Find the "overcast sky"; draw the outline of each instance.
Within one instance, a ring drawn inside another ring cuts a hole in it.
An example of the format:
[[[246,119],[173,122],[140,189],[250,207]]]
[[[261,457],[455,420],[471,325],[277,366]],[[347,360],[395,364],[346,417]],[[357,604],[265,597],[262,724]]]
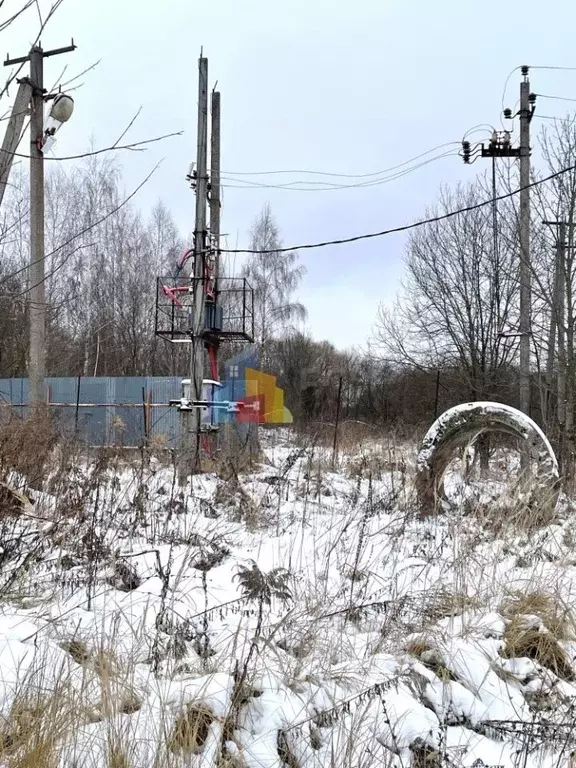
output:
[[[97,0],[66,0],[41,40],[45,49],[66,45],[73,36],[79,50],[46,61],[46,82],[55,81],[65,64],[70,78],[100,58],[100,65],[82,79],[83,87],[74,93],[77,107],[72,121],[59,133],[55,156],[85,151],[92,136],[97,147],[112,144],[140,106],[142,113],[126,138],[135,141],[181,129],[185,135],[152,146],[145,153],[125,153],[121,157],[128,192],[163,158],[162,166],[135,201],[144,212],[161,197],[185,234],[193,229],[194,197],[184,178],[195,157],[197,62],[201,46],[209,60],[210,86],[217,80],[222,96],[222,174],[290,169],[364,175],[393,167],[438,145],[460,140],[467,130],[480,123],[499,124],[505,80],[518,64],[575,67],[576,3],[572,0],[514,0],[476,3],[451,0],[222,0]],[[372,186],[316,191],[231,187],[236,181],[224,180],[223,230],[229,247],[247,247],[250,223],[265,203],[270,202],[286,245],[334,239],[392,227],[415,220],[434,199],[439,184],[472,179],[482,163],[467,168],[456,154],[430,163],[401,178]],[[397,235],[355,244],[301,252],[307,273],[298,296],[309,309],[309,328],[316,338],[327,338],[340,348],[364,346],[381,301],[392,302],[402,277],[405,237]],[[530,73],[533,92],[576,98],[576,71],[535,69]],[[12,56],[26,54],[38,21],[30,11],[27,20],[3,35],[4,50]],[[319,178],[302,174],[244,177],[256,183],[275,184]],[[540,99],[537,108],[541,114],[565,116],[569,102]],[[510,76],[506,104],[513,107],[518,95],[519,72]],[[323,180],[356,185],[363,180],[327,178]],[[22,0],[7,0],[5,9],[18,7]]]

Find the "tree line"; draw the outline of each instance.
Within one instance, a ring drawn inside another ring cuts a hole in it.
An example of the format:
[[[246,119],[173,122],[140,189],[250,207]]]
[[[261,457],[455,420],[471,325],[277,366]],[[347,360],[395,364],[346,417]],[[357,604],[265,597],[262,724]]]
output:
[[[380,310],[365,352],[337,350],[330,342],[314,340],[303,328],[307,309],[296,300],[304,270],[297,253],[283,251],[279,227],[268,205],[256,217],[250,231],[250,248],[263,253],[250,255],[240,270],[254,288],[256,345],[263,369],[276,374],[296,421],[323,422],[334,420],[340,388],[342,418],[384,424],[425,425],[450,405],[469,400],[496,400],[517,406],[519,272],[518,201],[514,194],[496,205],[473,206],[492,198],[492,179],[482,175],[469,184],[441,188],[436,202],[426,213],[433,217],[464,208],[463,213],[413,229],[406,244],[406,275],[395,305]],[[48,373],[54,376],[186,375],[188,363],[185,349],[154,336],[155,276],[171,272],[191,238],[180,233],[166,205],[160,200],[145,217],[125,195],[120,167],[112,156],[95,155],[70,168],[52,164],[47,172],[46,223],[48,330]],[[576,172],[572,170],[532,189],[532,414],[559,446],[566,461],[574,458],[574,416],[576,388],[574,218],[576,203]],[[2,209],[0,247],[0,377],[27,375],[28,195],[26,174],[16,169]],[[536,153],[541,160],[535,178],[573,166],[576,152],[576,118],[568,117],[541,132]],[[497,165],[497,194],[515,190],[518,185],[515,163],[502,160]],[[556,231],[541,222],[553,219],[566,220],[566,245],[560,262],[555,249]]]

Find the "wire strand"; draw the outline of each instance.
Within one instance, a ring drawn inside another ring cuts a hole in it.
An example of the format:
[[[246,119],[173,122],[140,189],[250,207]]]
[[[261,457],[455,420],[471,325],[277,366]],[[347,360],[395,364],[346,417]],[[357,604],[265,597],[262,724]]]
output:
[[[419,221],[373,233],[368,233],[345,238],[280,248],[275,248],[272,253],[282,253],[301,250],[315,249],[335,245],[347,244],[364,240],[377,238],[407,231],[429,224],[440,222],[461,214],[477,210],[502,200],[508,199],[518,194],[523,190],[539,186],[572,171],[576,170],[576,165],[572,165],[556,172],[542,179],[537,180],[510,192],[489,199],[482,202]],[[272,252],[265,250],[243,249],[222,249],[221,253],[250,254],[264,254]]]
[[[554,100],[559,100],[571,102],[576,102],[576,98],[564,97],[565,96],[550,95],[538,93],[535,95],[539,98],[549,99]]]
[[[329,172],[314,170],[295,169],[275,170],[252,172],[240,172],[223,170],[222,173],[231,176],[258,176],[271,175],[294,174],[305,174],[346,178],[366,178],[373,177],[385,174],[403,167],[436,151],[451,146],[458,145],[461,143],[456,141],[451,141],[432,148],[397,165],[378,171],[361,174],[353,174]]]
[[[266,184],[245,179],[238,179],[231,176],[222,176],[221,178],[228,181],[237,182],[237,184],[229,184],[221,185],[227,188],[248,189],[278,189],[290,191],[315,192],[339,190],[343,189],[364,188],[378,186],[393,181],[437,160],[450,156],[456,156],[458,152],[450,151],[429,159],[409,168],[403,170],[389,176],[353,184],[335,184],[330,182],[299,180],[278,185]],[[297,187],[296,184],[317,185],[323,185],[320,187],[312,188],[311,186],[305,187]]]
[[[553,66],[531,65],[530,66],[531,69],[549,70],[570,71],[576,71],[576,67]]]
[[[556,116],[544,115],[538,113],[534,113],[533,117],[540,119],[557,121],[573,123],[576,119],[576,115],[573,117],[566,118]]]

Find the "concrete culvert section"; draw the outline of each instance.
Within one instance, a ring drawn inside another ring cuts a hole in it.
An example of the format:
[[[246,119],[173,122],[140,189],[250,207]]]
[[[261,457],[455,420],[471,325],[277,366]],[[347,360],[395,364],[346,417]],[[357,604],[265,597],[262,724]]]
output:
[[[519,410],[503,404],[491,402],[470,402],[453,407],[440,416],[429,429],[423,441],[417,460],[416,488],[418,493],[420,518],[437,513],[446,499],[444,480],[447,469],[458,453],[478,440],[479,436],[486,433],[500,433],[517,439],[521,451],[527,445],[530,457],[530,470],[516,480],[517,512],[532,526],[544,525],[552,519],[557,505],[560,488],[558,465],[554,452],[546,436],[535,422]]]

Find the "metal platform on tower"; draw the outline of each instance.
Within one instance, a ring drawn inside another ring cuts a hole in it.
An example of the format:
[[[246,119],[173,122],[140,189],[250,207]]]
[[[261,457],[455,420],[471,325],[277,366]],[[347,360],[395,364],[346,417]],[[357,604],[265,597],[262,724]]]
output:
[[[237,278],[220,278],[214,300],[206,298],[205,303],[203,339],[210,344],[216,344],[223,341],[233,341],[254,342],[254,303],[253,290],[246,278]],[[189,343],[191,339],[193,301],[199,278],[184,275],[157,277],[155,325],[155,333],[173,343]]]

